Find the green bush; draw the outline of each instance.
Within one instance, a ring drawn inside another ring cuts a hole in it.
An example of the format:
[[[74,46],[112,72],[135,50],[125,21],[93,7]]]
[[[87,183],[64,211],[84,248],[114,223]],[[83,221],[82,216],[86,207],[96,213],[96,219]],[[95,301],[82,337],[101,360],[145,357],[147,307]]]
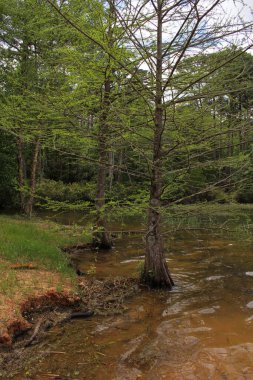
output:
[[[253,184],[248,184],[239,189],[239,190],[236,194],[235,198],[237,202],[242,203],[253,203]]]
[[[219,188],[215,188],[211,193],[211,196],[215,202],[222,204],[230,203],[232,200],[230,194],[225,192],[225,191]]]
[[[16,179],[17,175],[17,168],[16,157],[13,153],[15,146],[13,139],[7,135],[3,133],[0,140],[0,208],[4,208],[4,209],[17,207],[18,199],[18,192],[16,191],[17,183]]]
[[[47,198],[48,199],[59,202],[74,202],[72,203],[83,201],[93,201],[95,192],[95,184],[91,182],[81,183],[74,183],[66,184],[61,181],[47,180],[42,181],[38,184],[36,194],[40,204],[43,205],[43,199],[46,203]]]

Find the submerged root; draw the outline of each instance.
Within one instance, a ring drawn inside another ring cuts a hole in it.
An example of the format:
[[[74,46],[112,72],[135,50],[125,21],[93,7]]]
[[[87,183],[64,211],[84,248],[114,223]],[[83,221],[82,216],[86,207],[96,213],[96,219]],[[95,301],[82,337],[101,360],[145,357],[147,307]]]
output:
[[[156,270],[148,270],[145,268],[142,274],[141,278],[141,282],[146,285],[153,289],[159,288],[162,289],[172,290],[173,286],[175,285],[173,280],[167,267],[168,266],[164,264],[163,266],[162,264],[160,270],[154,271]]]
[[[166,279],[161,280],[161,279],[158,280],[148,274],[149,275],[142,275],[141,280],[141,284],[148,286],[151,289],[160,289],[167,290],[169,291],[173,289],[174,283],[171,277],[170,276]]]

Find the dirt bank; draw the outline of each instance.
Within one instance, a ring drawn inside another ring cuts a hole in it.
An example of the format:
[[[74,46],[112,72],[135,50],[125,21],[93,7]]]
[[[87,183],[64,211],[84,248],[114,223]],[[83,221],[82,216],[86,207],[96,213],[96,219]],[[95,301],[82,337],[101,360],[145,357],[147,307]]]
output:
[[[103,281],[92,278],[80,279],[78,286],[78,295],[66,290],[59,292],[53,289],[47,291],[43,294],[28,297],[20,306],[20,317],[12,321],[7,325],[6,330],[1,336],[0,353],[0,364],[3,370],[0,374],[0,378],[10,378],[14,375],[16,371],[25,367],[28,361],[36,360],[36,356],[33,350],[33,346],[46,339],[47,335],[53,327],[61,328],[77,313],[84,313],[84,317],[88,317],[92,314],[99,315],[110,315],[123,313],[126,307],[125,302],[126,299],[140,290],[136,279],[125,279],[121,278],[107,279]],[[90,313],[85,313],[88,311],[93,311]]]

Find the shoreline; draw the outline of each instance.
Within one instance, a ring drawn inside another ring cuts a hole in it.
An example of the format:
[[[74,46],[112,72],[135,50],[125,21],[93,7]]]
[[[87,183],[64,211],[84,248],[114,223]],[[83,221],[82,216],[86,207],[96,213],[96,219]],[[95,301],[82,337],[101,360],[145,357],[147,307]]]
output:
[[[103,317],[123,314],[126,309],[125,305],[125,301],[141,291],[137,280],[132,278],[118,278],[99,280],[92,278],[85,278],[79,279],[78,290],[78,294],[74,294],[66,291],[58,292],[52,289],[45,293],[38,296],[28,298],[23,304],[22,315],[23,319],[10,326],[13,338],[0,345],[0,362],[2,369],[0,374],[0,378],[12,378],[18,373],[22,372],[31,359],[31,351],[33,351],[33,361],[37,361],[37,356],[34,350],[34,345],[43,344],[46,340],[49,333],[53,328],[60,329],[64,334],[64,328],[65,324],[77,317],[84,318],[90,318],[94,315]],[[43,356],[40,351],[38,355]],[[45,352],[45,356],[49,353]]]

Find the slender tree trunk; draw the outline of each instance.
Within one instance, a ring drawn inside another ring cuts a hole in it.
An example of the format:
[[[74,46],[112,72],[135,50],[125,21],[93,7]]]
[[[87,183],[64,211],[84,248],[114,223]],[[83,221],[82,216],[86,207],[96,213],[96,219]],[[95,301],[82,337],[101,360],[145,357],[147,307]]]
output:
[[[162,185],[161,162],[161,158],[159,153],[160,147],[160,140],[161,136],[158,132],[155,138],[154,155],[154,159],[150,192],[150,199],[148,213],[148,231],[146,237],[146,251],[143,278],[144,281],[153,287],[165,287],[171,289],[174,284],[169,272],[164,254],[164,249],[161,228],[161,218],[160,211],[161,203]],[[159,113],[157,108],[156,113],[156,117],[160,117]]]
[[[93,237],[93,246],[103,249],[110,249],[112,246],[112,242],[106,224],[106,218],[104,213],[105,199],[105,190],[107,169],[108,157],[108,145],[109,129],[108,120],[110,111],[110,107],[112,83],[112,77],[111,58],[108,54],[108,64],[105,72],[104,93],[101,108],[101,112],[99,129],[98,144],[99,161],[97,181],[96,198],[96,203],[97,217],[94,236]],[[113,25],[115,22],[115,12],[114,1],[108,1],[109,9],[109,22],[107,34],[108,46],[109,49],[113,48],[114,41],[113,36]]]
[[[24,154],[24,144],[23,140],[20,135],[17,140],[17,145],[18,167],[18,179],[20,195],[20,209],[22,213],[26,213],[26,195],[24,186],[26,181],[26,170]],[[21,70],[22,92],[22,96],[28,85],[28,76],[29,66],[28,62],[29,60],[29,56],[28,41],[27,36],[24,36],[23,42],[21,46],[21,56],[20,54],[21,59],[20,64]]]
[[[227,141],[228,139],[227,145],[228,149],[227,147],[227,153],[229,157],[232,157],[234,153],[234,135],[232,131],[230,130],[229,130],[227,136]],[[231,121],[229,124],[229,129],[231,128]]]
[[[25,164],[24,153],[24,145],[23,141],[21,137],[18,137],[17,142],[17,150],[18,170],[18,182],[19,188],[20,202],[20,206],[21,212],[25,213],[26,198],[24,189],[26,176]]]
[[[162,179],[162,138],[164,126],[163,113],[162,80],[162,0],[157,0],[157,7],[158,24],[157,29],[157,51],[156,74],[156,90],[154,128],[153,159],[153,165],[151,177],[150,196],[148,215],[148,231],[146,237],[146,249],[144,269],[142,280],[153,287],[164,287],[171,289],[174,284],[169,272],[165,258],[163,242],[161,231],[161,216],[160,212],[163,180]]]
[[[99,160],[97,180],[96,196],[96,200],[95,204],[97,212],[96,223],[94,235],[92,244],[96,247],[103,249],[110,249],[112,246],[110,236],[107,230],[106,223],[106,219],[104,214],[105,198],[105,194],[106,176],[107,168],[106,163],[108,162],[107,145],[108,127],[107,123],[110,106],[110,101],[111,81],[109,77],[105,79],[104,91],[104,95],[101,114],[100,119],[100,123],[98,141],[98,146]]]
[[[93,123],[94,118],[92,114],[91,113],[88,117],[88,129],[91,130],[93,129],[93,127],[94,121]]]
[[[34,200],[34,196],[36,188],[37,180],[37,171],[38,167],[40,150],[41,145],[39,139],[37,139],[35,143],[33,157],[31,170],[30,185],[29,193],[29,197],[26,204],[25,210],[27,215],[30,217],[32,216]]]
[[[123,159],[123,149],[120,149],[118,163],[118,167],[116,173],[116,180],[118,183],[121,182],[122,176],[121,167],[122,169]]]
[[[239,129],[239,149],[241,153],[244,149],[245,142],[244,141],[244,127],[242,123],[243,119],[242,108],[242,104],[241,97],[239,94],[238,104],[239,102],[239,123],[241,123],[241,125]]]
[[[217,160],[220,158],[220,137],[218,137],[218,141],[215,141],[215,147],[213,155],[214,159]],[[213,125],[215,131],[217,129],[216,116],[216,100],[214,96],[213,101],[214,106],[213,109]]]
[[[109,153],[109,165],[110,163],[109,172],[109,188],[110,192],[112,190],[114,175],[114,152],[112,151],[110,152]]]

